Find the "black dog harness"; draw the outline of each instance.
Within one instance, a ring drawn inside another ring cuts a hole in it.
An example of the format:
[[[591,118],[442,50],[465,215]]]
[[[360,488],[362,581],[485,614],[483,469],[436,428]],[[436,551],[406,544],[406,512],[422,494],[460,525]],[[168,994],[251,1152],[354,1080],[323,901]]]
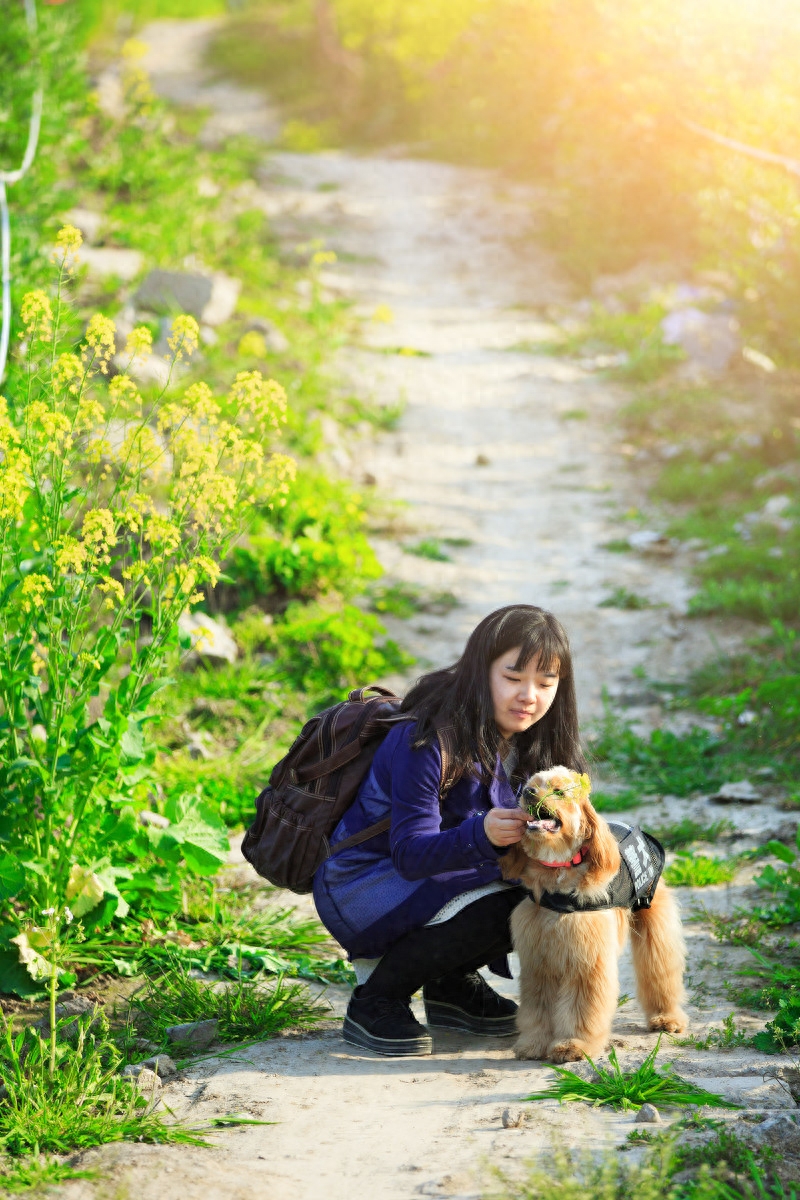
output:
[[[621,868],[611,881],[606,897],[599,900],[584,899],[574,893],[543,892],[539,901],[540,906],[559,913],[587,912],[616,908],[627,908],[634,912],[650,907],[657,884],[665,864],[665,850],[656,838],[637,827],[633,828],[621,822],[609,822],[609,828],[618,842],[621,855]]]

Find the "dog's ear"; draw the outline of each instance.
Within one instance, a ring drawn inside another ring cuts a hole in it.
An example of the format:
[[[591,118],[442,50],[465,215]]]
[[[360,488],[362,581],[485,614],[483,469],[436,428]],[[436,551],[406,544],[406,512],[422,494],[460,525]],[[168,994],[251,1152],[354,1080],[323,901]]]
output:
[[[526,868],[530,863],[530,859],[518,843],[509,847],[506,853],[500,856],[498,860],[503,879],[508,880],[521,878]]]
[[[603,883],[612,878],[620,869],[621,858],[617,842],[608,825],[588,801],[583,801],[582,812],[584,841],[588,849],[587,859],[591,862],[585,878],[588,883]]]

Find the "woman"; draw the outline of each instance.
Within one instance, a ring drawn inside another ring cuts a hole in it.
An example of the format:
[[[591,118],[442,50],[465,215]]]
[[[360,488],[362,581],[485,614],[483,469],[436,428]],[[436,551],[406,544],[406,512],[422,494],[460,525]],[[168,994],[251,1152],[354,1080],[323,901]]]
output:
[[[332,856],[321,865],[314,878],[314,897],[320,917],[354,962],[358,981],[344,1018],[344,1040],[383,1054],[431,1054],[432,1038],[411,1013],[410,997],[422,986],[427,1023],[489,1035],[513,1034],[516,1004],[492,991],[477,969],[504,959],[511,946],[508,918],[525,891],[501,880],[500,857],[524,835],[525,815],[515,801],[520,786],[532,773],[557,765],[586,770],[580,746],[569,646],[565,632],[553,615],[535,606],[515,605],[491,613],[473,630],[461,659],[453,666],[421,677],[403,702],[401,719],[381,744],[356,799],[331,836]],[[336,844],[390,815],[390,831],[336,853]],[[443,744],[447,747],[446,779],[440,796]]]

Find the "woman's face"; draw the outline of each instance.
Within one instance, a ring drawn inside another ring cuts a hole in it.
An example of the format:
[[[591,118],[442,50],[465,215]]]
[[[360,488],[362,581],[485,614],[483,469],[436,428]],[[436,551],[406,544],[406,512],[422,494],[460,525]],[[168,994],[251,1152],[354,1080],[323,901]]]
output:
[[[492,662],[489,674],[490,688],[494,711],[494,718],[501,735],[507,739],[528,729],[546,714],[553,702],[559,683],[558,664],[552,664],[546,672],[541,669],[538,656],[530,660],[522,670],[515,670],[521,647],[514,647]]]

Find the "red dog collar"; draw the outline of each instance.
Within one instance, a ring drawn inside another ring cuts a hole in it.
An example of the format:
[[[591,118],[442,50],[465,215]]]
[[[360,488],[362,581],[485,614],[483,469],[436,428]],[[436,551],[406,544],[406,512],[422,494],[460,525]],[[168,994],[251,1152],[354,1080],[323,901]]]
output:
[[[547,868],[556,869],[575,867],[579,866],[583,862],[588,846],[584,845],[573,857],[570,861],[562,862],[546,862],[539,860],[535,860],[537,864]]]

